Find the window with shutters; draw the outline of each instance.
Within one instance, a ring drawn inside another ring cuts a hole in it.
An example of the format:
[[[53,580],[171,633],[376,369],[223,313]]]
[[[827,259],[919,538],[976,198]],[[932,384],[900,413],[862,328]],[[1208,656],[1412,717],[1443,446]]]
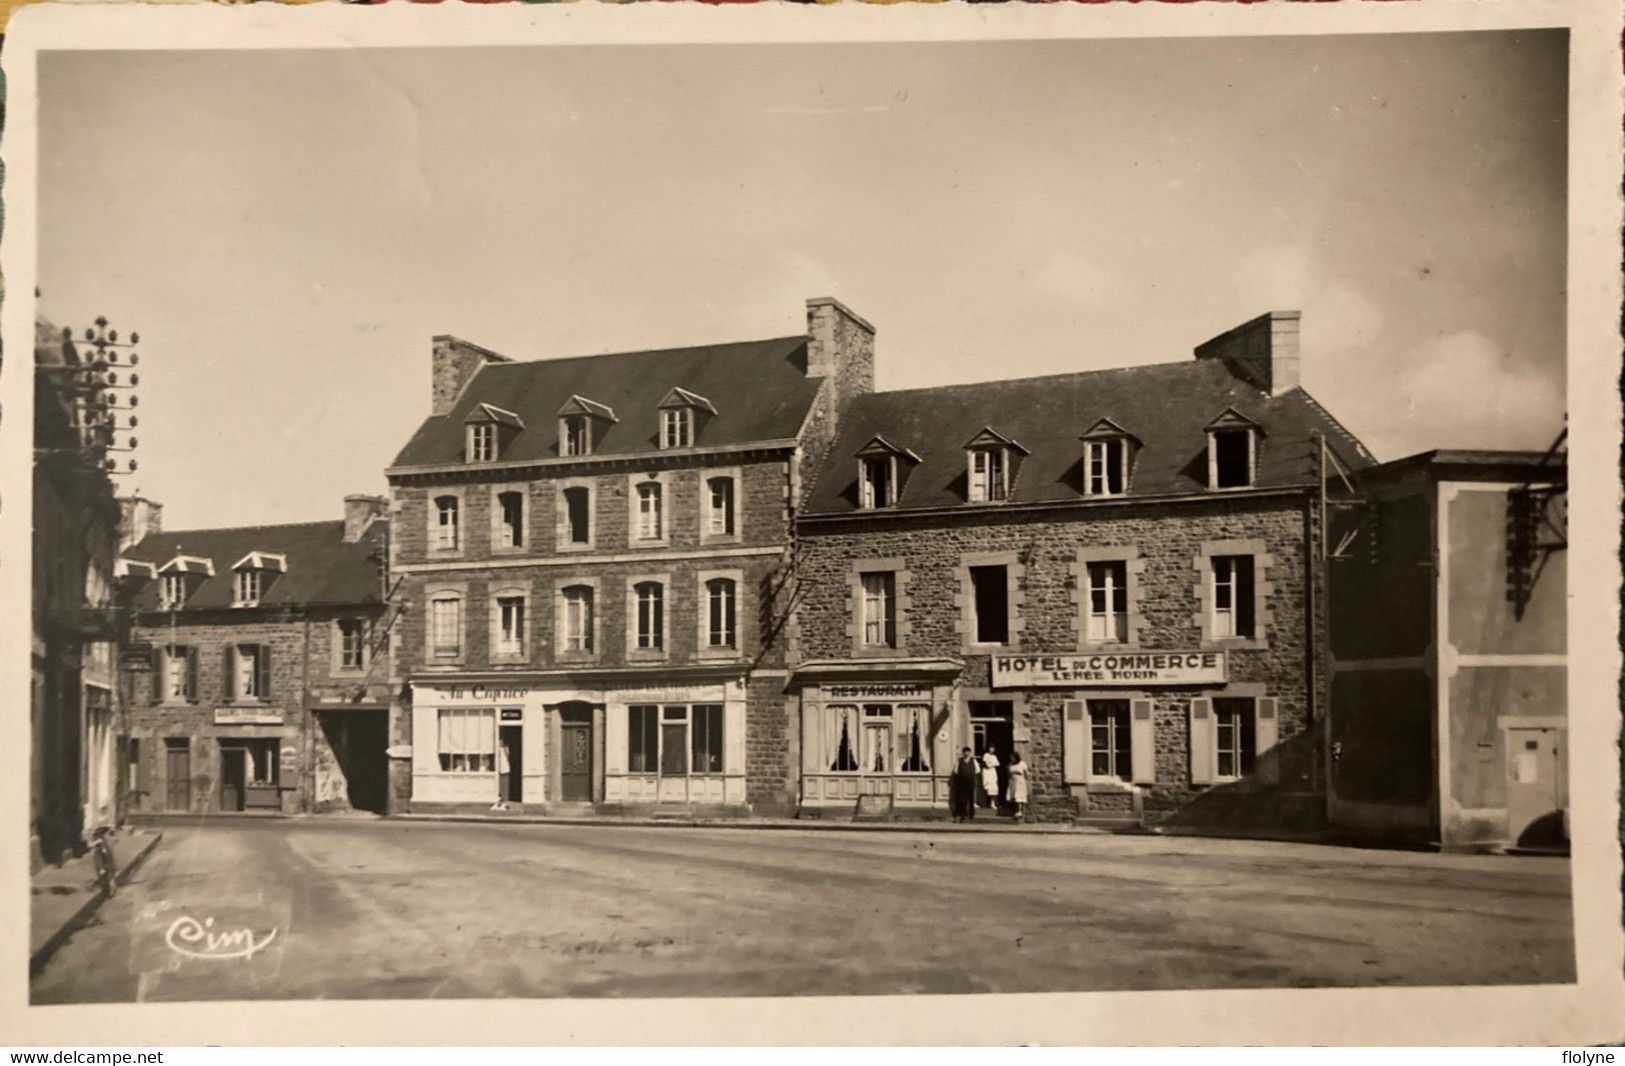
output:
[[[1221,780],[1232,780],[1250,775],[1254,772],[1256,748],[1256,729],[1255,702],[1251,699],[1229,698],[1217,698],[1212,701],[1215,745],[1214,775]]]
[[[235,644],[226,646],[225,655],[226,684],[225,691],[227,701],[264,701],[271,698],[270,668],[271,648],[266,644]]]
[[[1133,781],[1132,733],[1129,701],[1125,699],[1093,699],[1088,701],[1090,737],[1090,763],[1089,774],[1091,778]]]

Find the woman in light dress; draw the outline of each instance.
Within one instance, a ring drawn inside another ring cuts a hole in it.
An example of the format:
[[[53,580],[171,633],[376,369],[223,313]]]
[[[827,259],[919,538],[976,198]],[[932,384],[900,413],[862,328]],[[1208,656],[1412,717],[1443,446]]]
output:
[[[1025,818],[1025,811],[1028,800],[1027,764],[1023,760],[1019,752],[1013,752],[1007,769],[1008,777],[1008,798],[1015,808],[1013,817],[1016,822],[1023,822]]]
[[[1001,791],[998,778],[999,760],[995,753],[989,748],[982,757],[982,764],[981,779],[984,792],[987,798],[987,806],[995,808]]]

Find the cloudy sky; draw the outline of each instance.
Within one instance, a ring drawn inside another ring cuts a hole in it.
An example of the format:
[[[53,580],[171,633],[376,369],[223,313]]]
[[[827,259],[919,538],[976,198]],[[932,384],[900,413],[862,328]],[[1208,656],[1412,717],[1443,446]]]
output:
[[[139,473],[123,484],[165,504],[170,528],[337,518],[345,493],[385,490],[382,471],[428,411],[430,337],[450,332],[522,360],[800,333],[807,296],[837,295],[878,325],[878,387],[901,388],[1180,360],[1199,342],[1268,309],[1303,311],[1304,385],[1385,460],[1432,447],[1545,447],[1564,416],[1565,61],[1561,34],[1496,34],[1088,42],[196,52],[53,53],[40,57],[40,311],[59,325],[83,326],[99,314],[143,335]]]

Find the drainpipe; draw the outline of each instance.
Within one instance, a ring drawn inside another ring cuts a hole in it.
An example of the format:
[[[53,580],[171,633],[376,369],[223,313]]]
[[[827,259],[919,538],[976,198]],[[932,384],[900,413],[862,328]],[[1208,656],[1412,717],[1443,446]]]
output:
[[[314,713],[310,708],[310,695],[309,680],[311,649],[311,623],[308,613],[304,617],[303,653],[302,658],[301,712],[306,754],[306,762],[301,802],[303,813],[312,813],[314,809],[315,746],[314,731]]]

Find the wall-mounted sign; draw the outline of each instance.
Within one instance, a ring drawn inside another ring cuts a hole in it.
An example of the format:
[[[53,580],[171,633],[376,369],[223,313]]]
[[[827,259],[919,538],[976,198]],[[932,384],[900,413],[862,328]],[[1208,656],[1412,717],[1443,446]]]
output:
[[[214,709],[214,724],[219,725],[282,725],[284,721],[283,713],[279,710],[257,707],[225,707]]]
[[[532,695],[534,690],[527,687],[510,687],[480,684],[444,685],[417,686],[430,701],[483,703],[502,702],[526,699]]]
[[[1224,683],[1227,678],[1226,654],[1218,651],[1158,651],[1040,656],[992,656],[992,686],[996,688],[1023,687],[1051,687],[1193,685]]]
[[[921,684],[891,683],[869,683],[865,684],[834,684],[822,686],[822,691],[827,699],[872,699],[927,698],[931,695],[931,687]]]
[[[412,744],[394,745],[387,748],[385,753],[388,758],[400,760],[410,760],[413,756]]]
[[[518,708],[504,708],[500,710],[500,720],[504,722],[517,722],[522,720],[522,710]]]

